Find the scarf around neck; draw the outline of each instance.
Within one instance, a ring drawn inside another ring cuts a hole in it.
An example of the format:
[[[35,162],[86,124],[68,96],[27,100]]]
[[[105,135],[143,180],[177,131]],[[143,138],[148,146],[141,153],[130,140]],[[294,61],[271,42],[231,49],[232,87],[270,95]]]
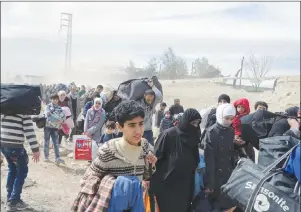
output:
[[[72,94],[74,93],[70,92],[70,97],[73,99],[77,99],[78,95],[78,93]]]

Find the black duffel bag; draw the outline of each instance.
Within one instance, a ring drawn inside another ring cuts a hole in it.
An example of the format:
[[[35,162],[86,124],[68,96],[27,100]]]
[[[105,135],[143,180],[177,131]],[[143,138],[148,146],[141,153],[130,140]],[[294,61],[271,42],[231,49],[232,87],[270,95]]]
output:
[[[243,140],[247,142],[252,144],[258,151],[259,148],[259,139],[265,138],[268,137],[269,132],[271,129],[276,120],[280,117],[279,115],[265,110],[259,110],[255,112],[247,115],[240,118],[241,122],[241,136]]]
[[[1,114],[8,115],[14,115],[18,114],[29,115],[39,115],[41,110],[41,90],[39,85],[23,85],[5,84],[1,84]]]
[[[121,99],[126,100],[139,100],[143,98],[146,90],[151,89],[148,84],[148,80],[152,80],[154,85],[162,94],[163,95],[162,85],[161,84],[156,76],[153,76],[151,79],[147,78],[136,79],[132,79],[121,83],[118,88],[117,93],[117,94]]]
[[[258,162],[258,166],[263,169],[264,169],[269,166],[280,157],[283,155],[296,145],[300,143],[300,140],[290,136],[274,136],[276,137],[271,137],[263,139],[260,139],[259,143]],[[278,166],[282,166],[281,162]]]
[[[241,208],[246,212],[300,212],[300,195],[295,191],[295,187],[297,184],[297,179],[292,178],[283,171],[283,168],[275,168],[280,162],[289,157],[290,153],[296,148],[297,145],[290,150],[264,170],[261,169],[249,159],[242,158],[233,172],[227,183],[222,186],[222,192],[230,198],[233,202],[233,203]]]

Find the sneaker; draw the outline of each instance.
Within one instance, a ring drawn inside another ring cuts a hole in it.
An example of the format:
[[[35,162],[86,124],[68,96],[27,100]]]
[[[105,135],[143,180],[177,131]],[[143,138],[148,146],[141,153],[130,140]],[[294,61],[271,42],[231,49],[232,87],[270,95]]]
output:
[[[13,201],[8,201],[6,205],[6,211],[8,212],[12,212],[21,211],[27,209],[29,206],[21,200],[17,201],[11,200]]]
[[[57,160],[56,158],[56,163],[59,164],[65,164],[65,161],[59,158]]]
[[[44,161],[45,162],[50,162],[49,158],[45,158]]]
[[[13,212],[17,211],[17,209],[16,204],[17,206],[16,202],[9,201],[8,203],[7,201],[6,207],[6,211],[9,212]]]
[[[18,202],[17,200],[16,206],[18,210],[24,210],[28,208],[30,206],[23,201],[24,200],[19,200]]]

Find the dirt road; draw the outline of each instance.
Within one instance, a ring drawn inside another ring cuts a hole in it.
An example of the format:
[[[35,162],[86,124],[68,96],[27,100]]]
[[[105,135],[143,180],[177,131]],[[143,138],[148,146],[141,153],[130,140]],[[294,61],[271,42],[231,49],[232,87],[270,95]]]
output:
[[[79,190],[79,181],[87,166],[87,162],[74,162],[72,158],[64,157],[63,158],[67,164],[58,166],[54,163],[54,154],[52,150],[49,155],[53,155],[49,159],[53,162],[47,163],[43,162],[43,157],[41,157],[42,161],[36,164],[31,161],[30,160],[28,177],[26,180],[22,195],[24,200],[30,205],[30,209],[26,210],[26,212],[65,212],[69,211],[73,201]],[[5,188],[7,172],[7,165],[1,167],[1,211],[4,211],[4,203],[6,200],[6,193]]]

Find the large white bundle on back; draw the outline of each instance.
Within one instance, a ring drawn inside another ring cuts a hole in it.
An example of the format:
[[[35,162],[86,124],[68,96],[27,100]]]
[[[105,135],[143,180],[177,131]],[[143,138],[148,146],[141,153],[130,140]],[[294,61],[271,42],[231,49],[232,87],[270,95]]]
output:
[[[201,111],[200,109],[200,114],[202,118],[202,120],[200,126],[201,130],[204,130],[208,121],[208,117],[211,111],[215,106],[210,106],[210,107],[202,109]]]

